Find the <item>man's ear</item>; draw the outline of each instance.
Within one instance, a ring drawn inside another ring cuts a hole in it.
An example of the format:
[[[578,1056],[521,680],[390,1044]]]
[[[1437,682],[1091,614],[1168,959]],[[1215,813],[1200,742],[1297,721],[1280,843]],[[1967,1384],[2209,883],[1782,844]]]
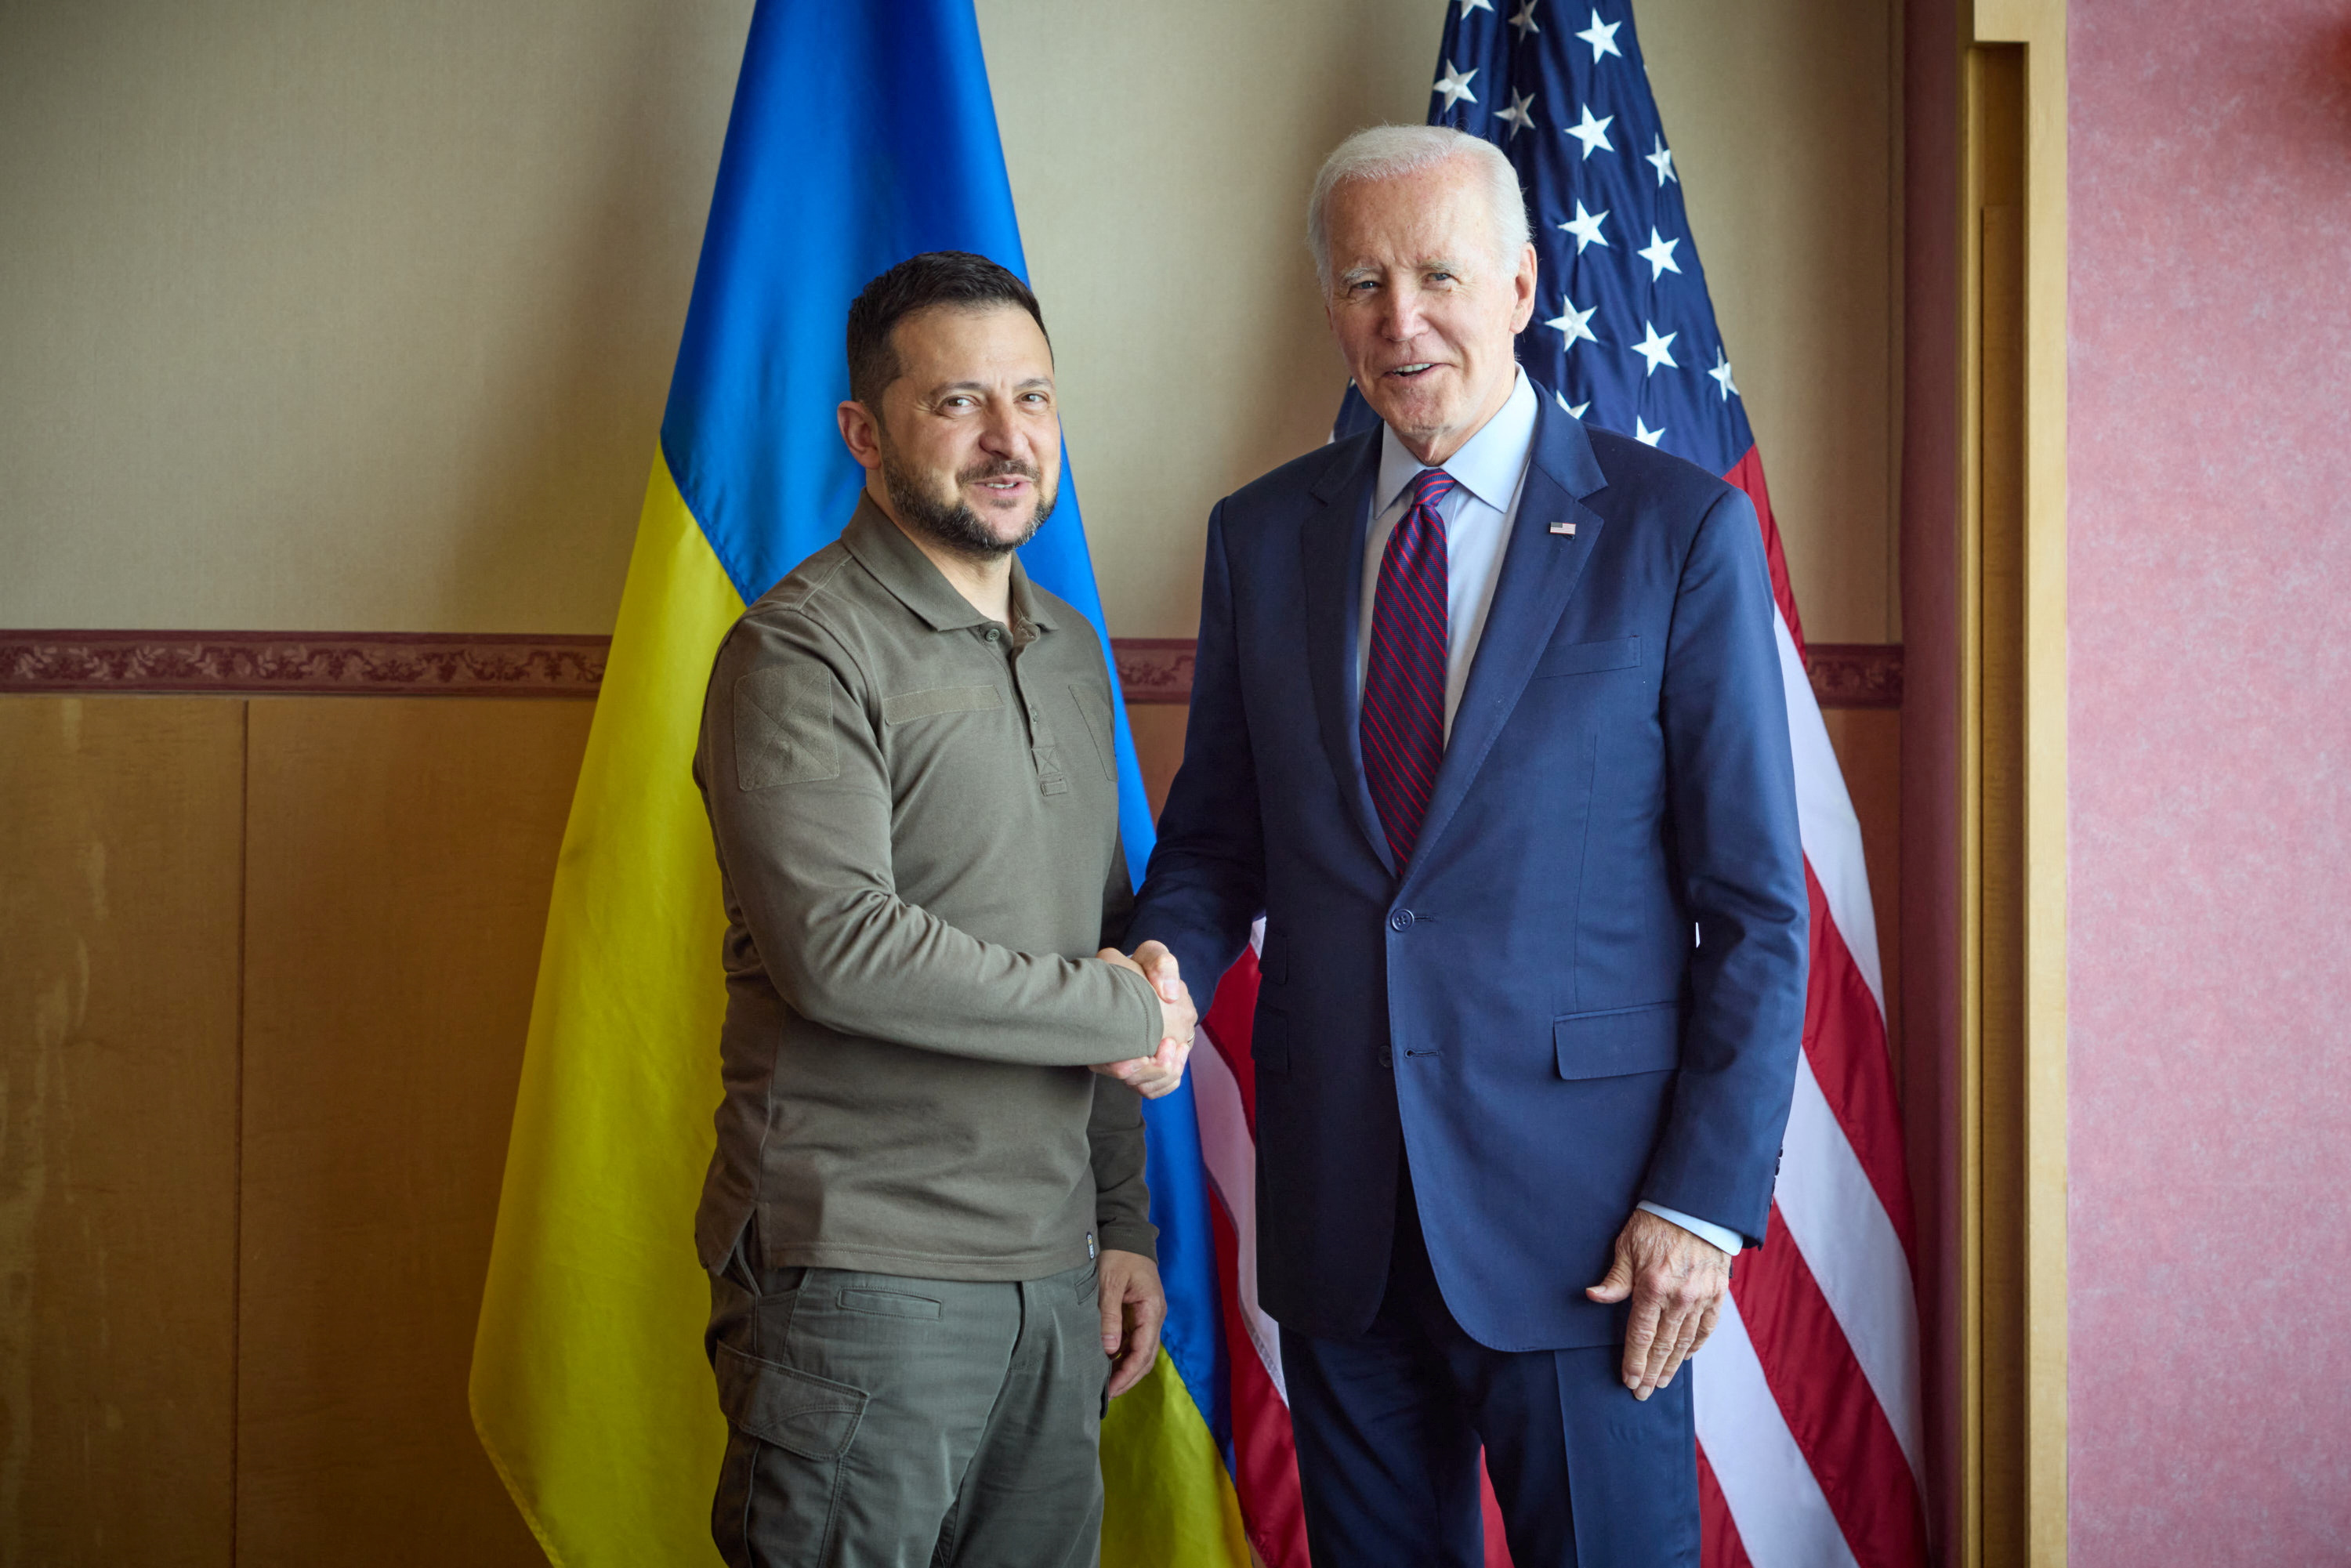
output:
[[[1513,283],[1517,298],[1512,315],[1511,327],[1514,334],[1524,329],[1531,319],[1537,291],[1538,253],[1530,242],[1523,248]]]
[[[861,402],[851,400],[837,404],[837,419],[841,434],[851,455],[868,471],[879,469],[882,462],[879,423],[872,412]]]

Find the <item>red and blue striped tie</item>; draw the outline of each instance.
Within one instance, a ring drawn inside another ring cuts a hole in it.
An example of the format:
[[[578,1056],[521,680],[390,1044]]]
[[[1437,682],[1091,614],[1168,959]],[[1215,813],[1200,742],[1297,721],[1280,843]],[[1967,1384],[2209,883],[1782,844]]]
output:
[[[1443,757],[1448,632],[1448,572],[1445,524],[1436,508],[1457,484],[1443,469],[1425,469],[1412,481],[1410,504],[1386,541],[1377,585],[1361,711],[1361,742],[1367,784],[1399,874],[1409,862]]]

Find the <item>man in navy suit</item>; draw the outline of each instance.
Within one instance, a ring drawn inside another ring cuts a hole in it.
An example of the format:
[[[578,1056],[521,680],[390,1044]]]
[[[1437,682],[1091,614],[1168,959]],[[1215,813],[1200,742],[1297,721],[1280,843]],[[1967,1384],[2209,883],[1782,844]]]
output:
[[[1490,144],[1442,127],[1384,127],[1343,143],[1317,179],[1308,226],[1332,332],[1381,427],[1290,462],[1223,500],[1210,517],[1189,731],[1130,934],[1146,965],[1217,977],[1265,917],[1255,1035],[1261,1303],[1277,1321],[1316,1564],[1479,1564],[1481,1446],[1519,1568],[1698,1562],[1691,1381],[1675,1373],[1714,1325],[1736,1249],[1761,1240],[1800,1042],[1806,979],[1806,895],[1770,588],[1755,514],[1738,489],[1632,439],[1580,425],[1519,371],[1511,346],[1534,306],[1536,261],[1514,173]]]

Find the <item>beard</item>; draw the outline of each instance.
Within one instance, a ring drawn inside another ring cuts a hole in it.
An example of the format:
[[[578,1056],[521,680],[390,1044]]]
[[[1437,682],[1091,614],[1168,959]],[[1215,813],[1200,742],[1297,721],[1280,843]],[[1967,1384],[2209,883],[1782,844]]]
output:
[[[992,561],[1027,544],[1050,515],[1058,497],[1035,467],[1008,458],[990,460],[966,469],[956,475],[958,489],[951,501],[925,487],[922,477],[901,465],[888,443],[882,444],[882,474],[889,497],[902,518],[952,551],[973,560]],[[1016,538],[1003,539],[960,497],[960,485],[1008,476],[1024,476],[1037,486],[1038,503]]]

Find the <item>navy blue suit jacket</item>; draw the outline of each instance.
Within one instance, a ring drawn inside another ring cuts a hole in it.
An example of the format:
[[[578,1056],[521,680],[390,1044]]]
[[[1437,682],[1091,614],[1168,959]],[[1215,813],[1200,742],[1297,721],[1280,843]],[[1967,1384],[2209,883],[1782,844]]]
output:
[[[1401,1154],[1406,1152],[1431,1260],[1447,1304],[1467,1333],[1496,1350],[1554,1349],[1613,1343],[1624,1314],[1583,1297],[1610,1267],[1613,1239],[1642,1198],[1761,1238],[1790,1101],[1805,1002],[1807,898],[1770,584],[1755,515],[1744,494],[1696,466],[1558,413],[1547,394],[1496,591],[1412,861],[1399,878],[1366,788],[1353,713],[1362,560],[1379,450],[1378,428],[1289,463],[1218,503],[1208,526],[1198,648],[1185,756],[1166,803],[1128,941],[1163,940],[1201,994],[1237,957],[1258,915],[1268,918],[1255,1035],[1261,1304],[1288,1328],[1328,1336],[1362,1333],[1384,1294]]]

